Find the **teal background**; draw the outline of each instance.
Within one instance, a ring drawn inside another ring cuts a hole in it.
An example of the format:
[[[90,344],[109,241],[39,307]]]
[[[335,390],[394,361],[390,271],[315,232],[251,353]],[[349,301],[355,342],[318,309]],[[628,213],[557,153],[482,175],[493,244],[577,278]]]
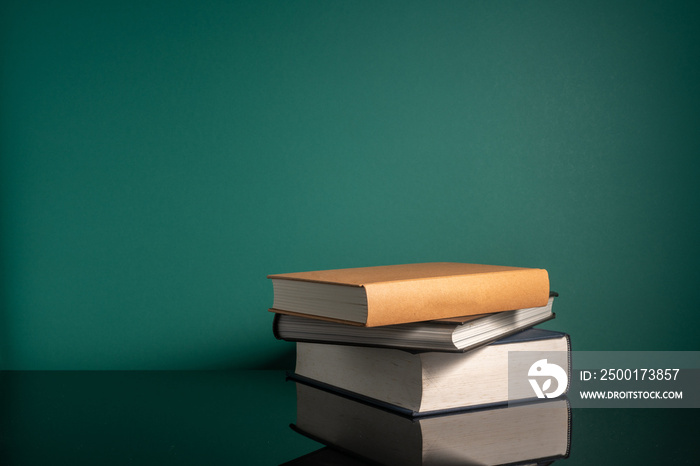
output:
[[[457,261],[547,268],[557,299],[557,319],[543,326],[571,333],[574,350],[697,350],[699,282],[700,12],[697,2],[460,2],[303,2],[85,1],[47,2],[10,0],[0,6],[0,131],[1,231],[0,358],[3,369],[197,369],[290,367],[293,345],[272,338],[270,273],[431,261]]]

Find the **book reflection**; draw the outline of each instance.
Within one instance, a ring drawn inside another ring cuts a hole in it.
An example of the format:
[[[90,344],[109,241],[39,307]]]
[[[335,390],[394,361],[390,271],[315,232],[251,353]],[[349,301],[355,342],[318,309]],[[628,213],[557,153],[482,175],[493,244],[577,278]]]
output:
[[[310,454],[291,461],[285,465],[358,465],[362,464],[407,465],[467,465],[548,464],[568,457],[571,437],[571,412],[568,399],[564,398],[487,409],[467,410],[440,415],[410,418],[391,411],[301,383],[297,383],[297,422],[291,426],[294,430],[327,446]]]

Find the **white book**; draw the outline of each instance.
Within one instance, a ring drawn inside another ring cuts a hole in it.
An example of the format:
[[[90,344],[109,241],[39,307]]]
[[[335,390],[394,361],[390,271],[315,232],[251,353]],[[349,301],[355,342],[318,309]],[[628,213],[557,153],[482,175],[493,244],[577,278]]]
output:
[[[545,306],[471,316],[368,328],[331,321],[314,319],[293,315],[276,314],[273,324],[273,332],[276,338],[288,341],[328,343],[438,351],[462,352],[470,350],[554,318],[552,310],[554,295]]]

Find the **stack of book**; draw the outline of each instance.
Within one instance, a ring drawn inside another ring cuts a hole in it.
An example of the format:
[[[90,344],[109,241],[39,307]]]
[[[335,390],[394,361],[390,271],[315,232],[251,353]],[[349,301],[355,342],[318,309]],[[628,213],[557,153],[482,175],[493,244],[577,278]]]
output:
[[[531,327],[555,317],[551,307],[556,294],[550,292],[547,270],[541,269],[456,263],[424,263],[269,275],[274,287],[274,335],[279,339],[297,342],[296,368],[290,377],[297,382],[297,430],[325,444],[385,464],[430,464],[429,458],[458,458],[491,464],[567,457],[570,445],[570,419],[568,401],[559,397],[566,389],[561,379],[540,384],[535,380],[546,374],[550,364],[543,358],[518,368],[528,389],[514,392],[509,381],[514,367],[509,367],[509,353],[524,352],[535,355],[566,354],[566,361],[557,365],[568,375],[570,347],[569,335]],[[465,453],[465,440],[482,438],[489,439],[487,449],[472,444]],[[381,448],[392,444],[392,435],[414,446]]]

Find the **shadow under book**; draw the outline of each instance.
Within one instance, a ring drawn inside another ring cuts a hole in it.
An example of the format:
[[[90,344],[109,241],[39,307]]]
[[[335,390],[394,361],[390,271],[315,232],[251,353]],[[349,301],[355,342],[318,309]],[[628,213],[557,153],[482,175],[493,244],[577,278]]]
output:
[[[571,414],[569,403],[566,398],[476,410],[464,410],[441,415],[413,418],[297,382],[297,423],[291,427],[302,434],[347,455],[347,464],[357,464],[353,458],[368,460],[374,463],[390,465],[501,464],[548,464],[557,459],[568,457],[570,448]],[[303,461],[314,461],[312,455]],[[329,451],[321,454],[327,456]]]

